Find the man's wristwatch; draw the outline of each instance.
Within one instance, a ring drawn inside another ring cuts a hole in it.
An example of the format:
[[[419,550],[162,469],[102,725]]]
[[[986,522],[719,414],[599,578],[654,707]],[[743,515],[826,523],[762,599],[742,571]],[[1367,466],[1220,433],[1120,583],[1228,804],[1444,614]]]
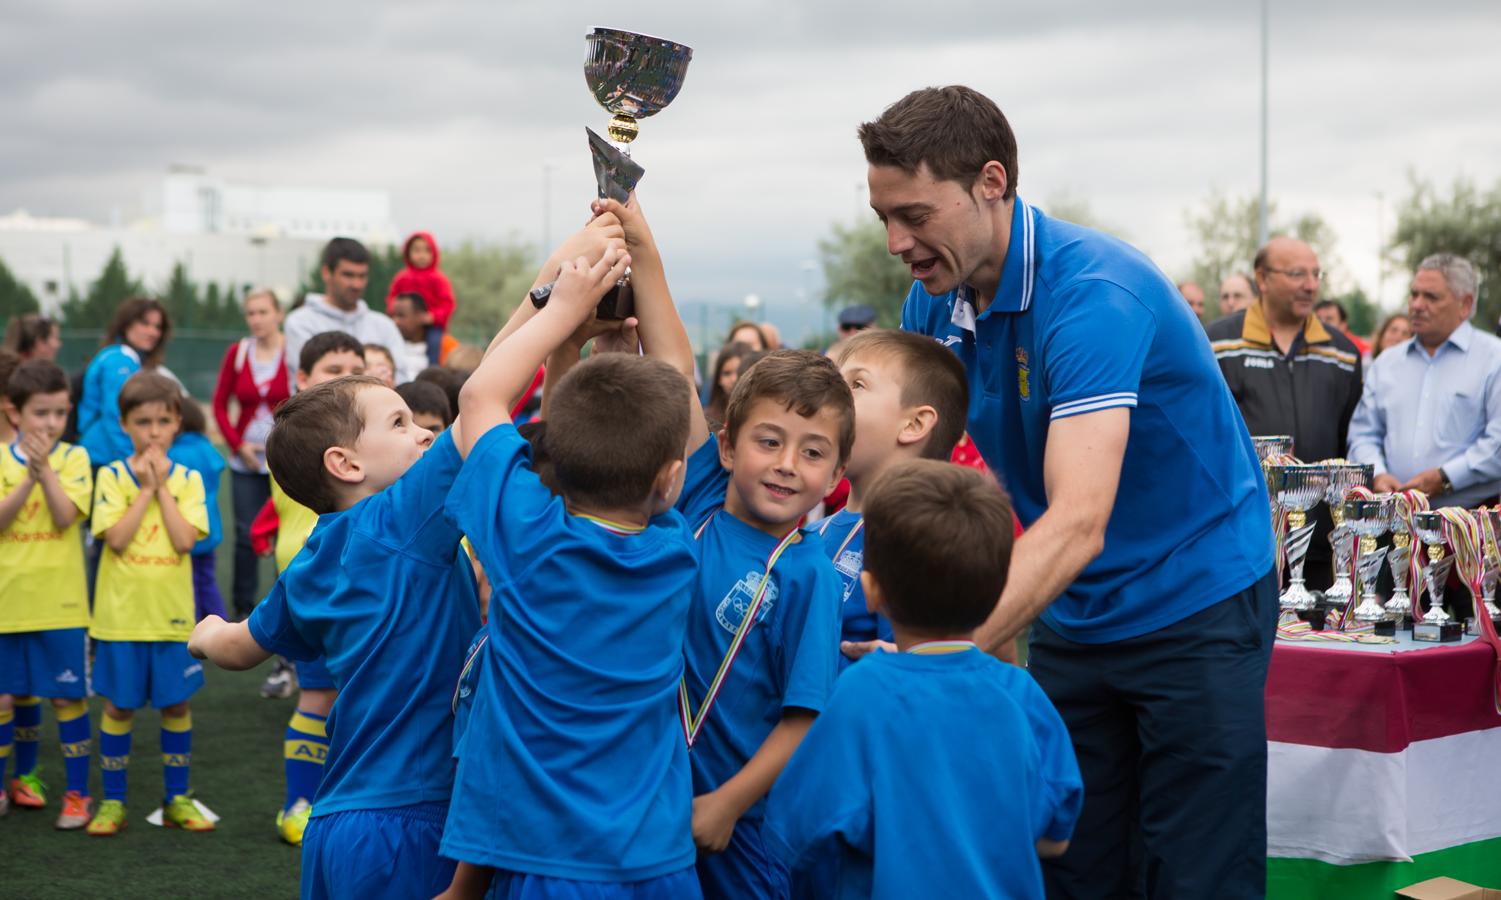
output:
[[[1445,494],[1452,493],[1454,489],[1451,480],[1444,470],[1440,467],[1439,471],[1441,480],[1439,494]]]

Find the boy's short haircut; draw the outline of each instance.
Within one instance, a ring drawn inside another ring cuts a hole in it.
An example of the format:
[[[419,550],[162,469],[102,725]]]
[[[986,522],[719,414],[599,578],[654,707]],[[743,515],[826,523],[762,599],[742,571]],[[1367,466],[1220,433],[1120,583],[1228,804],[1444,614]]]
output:
[[[396,301],[405,300],[411,303],[415,310],[419,312],[428,312],[428,307],[425,299],[421,294],[414,292],[401,292],[396,295],[394,299]]]
[[[836,363],[842,368],[850,359],[869,355],[895,362],[901,371],[902,388],[900,401],[904,407],[931,406],[937,413],[937,421],[922,448],[921,458],[948,460],[966,427],[969,402],[968,382],[963,364],[953,352],[928,336],[897,330],[876,329],[864,331],[844,341]]]
[[[374,377],[350,375],[300,391],[277,408],[266,446],[267,465],[276,481],[289,497],[320,515],[335,510],[337,501],[334,482],[323,463],[324,452],[332,446],[353,447],[366,425],[356,398],[359,392],[372,387],[385,387]]]
[[[395,390],[414,414],[421,413],[436,416],[442,420],[445,428],[451,426],[454,416],[446,394],[442,388],[428,381],[413,381],[398,385]]]
[[[395,360],[393,355],[389,349],[384,345],[373,343],[367,343],[363,345],[362,356],[371,352],[376,352],[384,356],[394,369],[395,365]]]
[[[459,394],[471,371],[438,366],[429,366],[416,375],[414,381],[431,383],[442,389],[448,397],[451,409],[456,417],[460,411],[459,402]]]
[[[877,478],[864,505],[865,534],[864,567],[879,585],[888,617],[896,624],[926,634],[954,634],[974,630],[990,616],[1005,586],[1014,538],[1014,524],[1010,500],[997,484],[975,469],[935,460],[910,460],[896,465]]]
[[[851,390],[832,361],[817,353],[806,350],[778,350],[766,354],[747,368],[744,363],[726,407],[724,424],[727,440],[733,444],[753,405],[761,399],[770,399],[783,403],[786,409],[806,418],[815,416],[823,409],[832,409],[838,418],[838,464],[843,465],[848,459],[854,438],[854,410]]]
[[[310,373],[323,356],[336,352],[351,352],[363,359],[365,345],[350,334],[340,331],[329,331],[314,335],[301,348],[298,361],[299,371],[306,375]]]
[[[360,241],[347,237],[334,237],[324,248],[321,259],[321,266],[335,272],[339,262],[346,261],[359,265],[368,265],[370,261],[370,255],[366,247]]]
[[[4,395],[10,402],[18,413],[30,398],[40,394],[67,393],[70,387],[68,378],[64,370],[53,361],[39,358],[26,361],[13,369],[3,384]]]
[[[154,371],[142,370],[131,376],[121,388],[118,397],[119,416],[122,421],[135,409],[149,403],[162,403],[175,414],[181,415],[183,399],[180,385],[174,380]]]
[[[690,383],[680,372],[661,360],[626,353],[595,354],[568,373],[554,389],[549,405],[546,445],[557,487],[568,500],[610,509],[635,506],[647,499],[663,466],[684,458],[690,422]]]

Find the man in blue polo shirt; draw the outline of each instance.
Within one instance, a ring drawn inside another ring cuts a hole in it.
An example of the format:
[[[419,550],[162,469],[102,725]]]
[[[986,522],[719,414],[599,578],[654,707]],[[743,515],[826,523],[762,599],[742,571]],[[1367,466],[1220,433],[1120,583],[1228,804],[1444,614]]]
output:
[[[995,612],[975,638],[993,653],[1007,658],[1030,623],[1030,670],[1068,723],[1087,789],[1083,812],[1069,852],[1044,866],[1050,897],[1260,897],[1264,895],[1266,755],[1263,692],[1277,612],[1267,496],[1254,449],[1201,328],[1171,282],[1138,251],[1106,235],[1050,218],[1016,197],[1017,149],[1010,126],[993,101],[965,87],[915,91],[859,129],[869,168],[871,205],[887,226],[889,251],[908,264],[916,281],[905,303],[902,326],[942,340],[965,363],[970,383],[969,434],[1009,491],[1027,532],[1015,545],[1010,578]]]

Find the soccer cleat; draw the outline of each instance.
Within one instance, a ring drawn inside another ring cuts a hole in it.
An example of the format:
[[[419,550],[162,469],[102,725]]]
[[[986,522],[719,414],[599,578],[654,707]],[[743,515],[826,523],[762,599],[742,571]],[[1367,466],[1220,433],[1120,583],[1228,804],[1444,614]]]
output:
[[[180,828],[187,831],[202,832],[215,830],[215,824],[203,815],[194,803],[191,794],[181,794],[174,796],[164,807],[163,826],[170,828]]]
[[[106,799],[100,804],[99,808],[87,825],[87,833],[92,836],[114,836],[126,826],[126,808],[122,801]]]
[[[75,830],[86,826],[90,821],[92,814],[92,802],[91,798],[76,791],[67,791],[63,798],[63,808],[56,821],[55,828],[59,830]]]
[[[282,839],[290,845],[300,847],[310,814],[311,807],[307,800],[299,797],[289,810],[278,812],[276,822],[278,831]]]
[[[294,678],[294,668],[279,656],[273,665],[273,669],[268,675],[259,690],[262,697],[268,699],[284,699],[290,697],[295,687]]]
[[[35,771],[12,779],[10,790],[11,799],[17,807],[37,809],[43,808],[46,803],[46,787]]]

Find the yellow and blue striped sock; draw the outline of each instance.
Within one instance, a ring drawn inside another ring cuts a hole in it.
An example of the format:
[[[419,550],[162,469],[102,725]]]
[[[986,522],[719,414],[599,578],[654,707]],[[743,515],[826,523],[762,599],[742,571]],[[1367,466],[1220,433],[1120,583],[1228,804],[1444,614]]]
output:
[[[284,744],[286,795],[283,809],[288,810],[299,798],[311,802],[321,779],[329,743],[326,730],[326,717],[299,709],[293,714],[286,730]]]
[[[165,800],[169,802],[173,797],[187,793],[189,788],[189,771],[191,751],[192,727],[191,711],[186,711],[180,716],[161,716],[161,747],[164,770],[164,780]]]
[[[37,697],[15,698],[14,704],[15,710],[14,737],[15,775],[32,774],[36,770],[42,715],[41,699]]]
[[[3,781],[6,770],[6,765],[12,753],[14,737],[14,713],[12,709],[0,710],[0,790],[4,790]]]
[[[55,709],[58,722],[58,729],[66,776],[66,790],[87,795],[91,746],[91,734],[86,701],[79,699]]]
[[[126,798],[127,774],[132,736],[131,732],[133,720],[117,720],[106,714],[101,719],[99,746],[104,799],[124,802]]]

